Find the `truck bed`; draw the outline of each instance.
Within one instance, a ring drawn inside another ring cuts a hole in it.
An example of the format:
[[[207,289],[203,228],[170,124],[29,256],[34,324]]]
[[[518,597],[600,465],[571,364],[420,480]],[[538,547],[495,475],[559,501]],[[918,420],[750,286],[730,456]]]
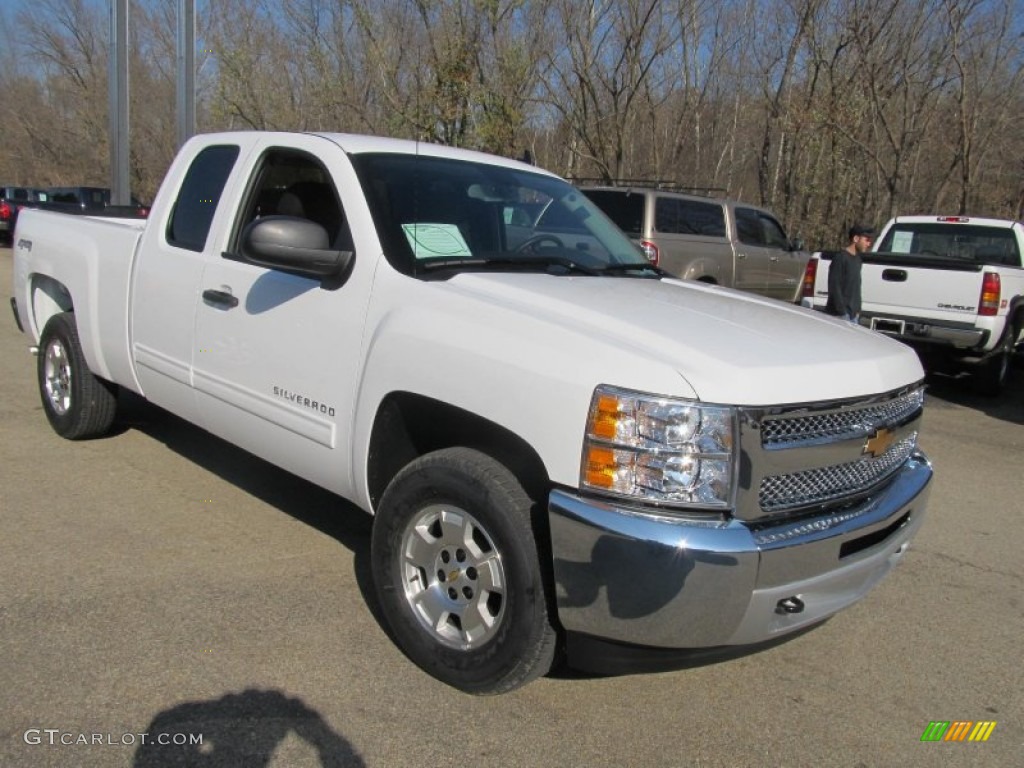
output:
[[[143,219],[116,219],[84,215],[77,215],[27,208],[21,211],[14,241],[25,245],[33,255],[32,261],[16,262],[16,269],[32,264],[33,274],[16,274],[14,285],[23,293],[17,297],[23,315],[20,319],[34,339],[40,339],[42,320],[52,313],[47,310],[57,304],[62,311],[75,310],[84,353],[91,370],[98,376],[111,381],[133,382],[135,377],[130,366],[128,312],[134,254],[146,224]],[[67,290],[58,288],[45,275],[64,274]],[[83,306],[75,306],[71,296],[93,297]]]

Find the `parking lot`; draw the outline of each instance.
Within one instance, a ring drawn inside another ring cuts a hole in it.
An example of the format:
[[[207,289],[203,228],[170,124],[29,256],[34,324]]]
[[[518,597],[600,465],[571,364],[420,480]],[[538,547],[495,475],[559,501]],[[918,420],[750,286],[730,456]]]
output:
[[[2,766],[735,766],[1018,766],[1024,763],[1024,555],[1024,461],[1024,367],[1016,367],[1010,393],[997,401],[975,397],[961,380],[931,382],[921,443],[937,468],[928,519],[902,565],[862,602],[813,630],[767,650],[734,659],[653,673],[604,678],[561,672],[505,696],[481,698],[458,693],[421,673],[392,645],[375,612],[369,575],[369,519],[353,507],[155,408],[125,397],[119,430],[110,438],[73,444],[54,435],[42,412],[35,385],[35,362],[7,307],[0,335],[0,761]],[[931,721],[996,722],[986,742],[921,742]],[[0,248],[0,296],[10,297],[11,250]],[[157,737],[175,744],[154,750]]]

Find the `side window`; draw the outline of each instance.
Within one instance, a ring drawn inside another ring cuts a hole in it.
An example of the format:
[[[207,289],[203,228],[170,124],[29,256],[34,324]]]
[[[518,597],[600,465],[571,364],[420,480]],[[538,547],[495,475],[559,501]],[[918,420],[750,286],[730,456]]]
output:
[[[763,246],[762,233],[758,212],[752,209],[742,208],[735,208],[737,231],[737,237],[741,243],[749,245]]]
[[[244,205],[235,228],[233,253],[238,251],[237,243],[245,226],[260,218],[273,215],[305,218],[318,224],[326,230],[330,245],[343,250],[350,250],[353,246],[336,190],[329,173],[319,160],[307,153],[291,149],[273,148],[265,152],[256,167]]]
[[[673,234],[691,234],[695,233],[685,222],[680,201],[674,198],[657,196],[655,206],[655,222],[654,227],[657,232]]]
[[[626,192],[599,190],[588,190],[584,192],[621,230],[634,237],[640,237],[642,233],[645,195],[641,193],[637,194]]]
[[[725,221],[723,207],[720,203],[675,198],[659,197],[657,201],[655,229],[660,232],[679,234],[693,234],[711,237],[725,237]]]
[[[196,156],[185,176],[169,222],[166,237],[168,244],[198,252],[204,250],[211,223],[228,177],[239,154],[239,147],[231,145],[206,147]]]
[[[779,223],[771,217],[763,214],[760,216],[765,244],[769,247],[784,249],[788,248],[789,244],[784,231]]]

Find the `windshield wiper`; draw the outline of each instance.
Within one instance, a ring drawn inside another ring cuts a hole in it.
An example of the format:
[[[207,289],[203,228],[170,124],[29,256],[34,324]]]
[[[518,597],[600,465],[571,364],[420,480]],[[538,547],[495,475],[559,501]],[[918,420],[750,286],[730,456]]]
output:
[[[551,271],[553,267],[565,271],[565,273],[577,273],[595,276],[600,275],[602,271],[581,264],[570,259],[557,257],[530,257],[528,258],[461,258],[434,260],[422,262],[418,266],[425,270],[456,269],[484,269],[505,270],[512,268],[532,269],[542,271]]]
[[[674,277],[670,273],[650,263],[625,263],[609,265],[600,270],[603,274],[648,271],[655,273],[658,277]]]

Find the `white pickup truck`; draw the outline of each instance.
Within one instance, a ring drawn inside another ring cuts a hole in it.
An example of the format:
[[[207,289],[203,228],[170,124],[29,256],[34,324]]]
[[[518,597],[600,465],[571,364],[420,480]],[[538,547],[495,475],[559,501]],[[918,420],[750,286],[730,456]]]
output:
[[[44,412],[55,431],[69,439],[101,435],[116,419],[117,388],[124,388],[281,467],[339,494],[373,514],[372,569],[377,597],[393,638],[413,662],[447,683],[475,694],[506,691],[546,672],[559,660],[593,671],[684,649],[755,644],[818,622],[864,596],[900,557],[924,518],[932,470],[917,444],[923,405],[921,364],[904,345],[792,305],[665,277],[584,195],[558,177],[516,161],[421,143],[349,135],[242,132],[199,136],[186,143],[171,167],[146,221],[111,221],[27,209],[18,222],[13,262],[15,319],[33,341]],[[524,226],[544,207],[558,208],[558,232]]]
[[[887,222],[870,252],[863,255],[861,324],[909,343],[919,351],[928,368],[956,372],[965,369],[972,371],[976,388],[984,394],[998,395],[1007,384],[1013,352],[1024,334],[1024,271],[1021,259],[1024,252],[1024,226],[1021,222],[961,216],[901,216]],[[815,253],[806,270],[802,304],[824,310],[828,296],[828,271],[832,253]]]

